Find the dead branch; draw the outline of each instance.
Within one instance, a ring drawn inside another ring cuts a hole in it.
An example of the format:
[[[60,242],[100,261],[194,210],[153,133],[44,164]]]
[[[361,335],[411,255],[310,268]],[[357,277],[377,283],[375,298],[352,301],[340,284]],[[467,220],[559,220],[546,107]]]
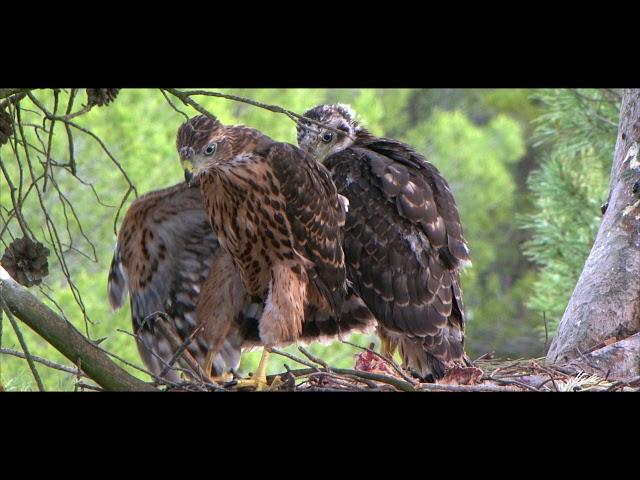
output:
[[[6,313],[22,349],[30,369],[38,387],[39,391],[45,391],[45,389],[32,357],[20,329],[4,299],[0,298],[0,309]]]
[[[71,324],[60,317],[52,310],[9,277],[4,270],[0,268],[0,296],[13,314],[36,332],[74,364],[81,362],[82,368],[86,375],[106,390],[123,391],[157,391],[154,387],[133,376],[110,360],[106,354],[97,346],[88,340]]]
[[[77,368],[74,368],[60,364],[44,358],[31,354],[31,357],[33,361],[41,364],[53,369],[76,375],[83,377],[87,377],[87,375]],[[8,348],[0,348],[0,354],[8,355],[23,359],[28,359],[26,355],[20,351]]]
[[[215,119],[215,116],[190,97],[193,96],[206,96],[222,98],[251,105],[277,113],[283,114],[295,122],[302,120],[306,123],[310,123],[331,131],[340,136],[345,135],[345,132],[334,128],[328,125],[276,105],[267,104],[236,95],[228,94],[224,94],[220,92],[202,90],[182,91],[170,88],[164,89],[165,90],[181,100],[185,104],[190,106],[202,114]]]
[[[414,387],[409,383],[402,380],[385,375],[357,370],[330,367],[330,370],[323,366],[318,368],[314,364],[302,359],[276,349],[271,349],[272,353],[282,355],[299,363],[316,369],[320,372],[341,374],[346,375],[350,375],[367,380],[371,380],[387,384],[393,386],[401,391],[411,392],[415,391]]]

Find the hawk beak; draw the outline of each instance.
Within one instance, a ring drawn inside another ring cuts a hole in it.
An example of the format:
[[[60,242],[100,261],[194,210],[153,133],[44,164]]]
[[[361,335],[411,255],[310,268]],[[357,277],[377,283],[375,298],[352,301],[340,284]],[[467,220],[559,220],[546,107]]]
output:
[[[193,171],[193,165],[191,161],[185,158],[181,159],[181,163],[184,171],[185,181],[190,184],[193,177],[194,176]]]

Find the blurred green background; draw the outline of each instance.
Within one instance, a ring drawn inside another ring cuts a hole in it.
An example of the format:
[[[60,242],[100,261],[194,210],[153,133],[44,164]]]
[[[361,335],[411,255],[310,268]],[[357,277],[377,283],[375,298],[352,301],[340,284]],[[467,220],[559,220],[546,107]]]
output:
[[[349,103],[374,134],[392,137],[410,143],[441,170],[451,186],[458,203],[473,264],[462,276],[467,322],[467,350],[471,358],[493,351],[500,357],[536,357],[544,355],[547,342],[554,333],[594,239],[600,220],[600,205],[606,200],[610,167],[617,130],[619,92],[610,90],[442,89],[212,89],[282,106],[299,113],[319,103],[336,102]],[[107,274],[115,241],[113,225],[118,205],[127,190],[127,182],[93,138],[76,132],[74,146],[80,181],[61,169],[55,169],[55,179],[73,207],[83,231],[95,248],[84,238],[76,220],[66,228],[64,217],[73,217],[52,188],[42,195],[62,237],[71,274],[80,291],[89,318],[85,320],[53,254],[49,257],[50,273],[42,286],[30,289],[55,310],[62,311],[77,328],[94,339],[106,337],[101,346],[142,367],[132,337],[118,330],[132,331],[128,306],[113,314],[106,299]],[[175,132],[184,118],[169,106],[159,89],[123,89],[111,106],[97,107],[74,121],[100,136],[131,179],[140,194],[184,180],[175,149]],[[224,123],[243,123],[259,129],[278,140],[295,143],[295,124],[284,115],[221,98],[197,97],[200,102]],[[7,390],[35,390],[35,384],[25,361],[0,354],[0,381]],[[352,367],[357,349],[338,342],[326,345],[312,344],[311,351],[335,366]],[[38,240],[48,244],[43,215],[35,195],[29,195],[23,212]],[[38,369],[48,390],[73,390],[74,376],[39,365]],[[23,324],[21,328],[33,353],[68,365],[66,360]],[[18,163],[9,144],[0,148],[0,158],[15,184],[19,179]],[[69,157],[64,129],[58,125],[52,148],[52,157],[64,162]],[[0,228],[4,226],[11,203],[6,179],[0,176]],[[21,349],[6,317],[3,322],[1,345],[6,348]],[[42,124],[28,98],[21,103],[24,124]],[[14,218],[1,238],[0,254],[20,231]],[[258,364],[259,352],[244,353],[240,370],[244,375]],[[378,342],[375,335],[353,335],[350,340],[364,346]],[[272,355],[270,374],[283,371],[284,358]],[[38,99],[52,109],[52,91],[35,91]],[[66,92],[60,92],[61,103],[66,104]],[[147,375],[125,367],[143,379]],[[31,128],[26,133],[37,144]],[[190,116],[197,112],[181,106]],[[542,315],[547,321],[548,339]]]

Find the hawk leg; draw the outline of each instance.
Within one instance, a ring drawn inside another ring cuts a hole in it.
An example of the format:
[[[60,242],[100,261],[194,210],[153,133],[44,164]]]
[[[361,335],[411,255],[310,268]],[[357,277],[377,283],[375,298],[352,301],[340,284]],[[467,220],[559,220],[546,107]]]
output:
[[[381,341],[381,345],[380,349],[383,356],[390,359],[393,359],[397,348],[397,342],[393,341],[388,335],[386,335],[382,327],[378,325],[377,332],[379,337]]]
[[[239,380],[236,384],[237,388],[245,388],[249,387],[253,388],[257,391],[261,391],[267,389],[268,385],[266,375],[267,362],[270,355],[270,351],[269,348],[265,347],[262,354],[258,367],[251,377],[252,378]]]
[[[208,349],[205,359],[203,368],[208,375],[212,375],[213,363],[214,359],[223,346],[224,342],[246,302],[246,293],[239,273],[234,265],[232,257],[223,251],[219,251],[211,266],[210,270],[217,273],[209,277],[203,286],[196,310],[197,316],[202,327],[202,335],[207,343]]]
[[[275,346],[287,342],[294,342],[300,335],[304,318],[304,304],[307,293],[307,283],[306,276],[301,273],[302,269],[298,267],[297,271],[289,266],[278,262],[272,268],[272,279],[269,285],[269,289],[263,313],[259,321],[259,333],[262,343],[267,346]]]

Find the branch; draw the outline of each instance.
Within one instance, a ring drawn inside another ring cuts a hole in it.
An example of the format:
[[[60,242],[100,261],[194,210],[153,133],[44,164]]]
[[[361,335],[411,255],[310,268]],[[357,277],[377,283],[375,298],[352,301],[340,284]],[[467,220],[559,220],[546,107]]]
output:
[[[390,376],[374,373],[357,370],[330,367],[332,368],[327,368],[324,362],[319,363],[322,367],[317,367],[312,363],[285,352],[272,348],[270,352],[284,356],[299,363],[315,369],[317,372],[328,373],[333,373],[352,376],[367,380],[372,380],[390,385],[402,391],[410,392],[414,392],[415,388],[409,383],[399,379]],[[307,351],[301,348],[301,352],[305,353]],[[315,361],[318,359],[315,357],[311,356]]]
[[[76,368],[69,367],[49,360],[35,355],[30,355],[33,361],[41,364],[53,369],[76,375],[83,377],[87,377],[84,373]],[[0,354],[8,355],[23,359],[28,359],[26,355],[20,351],[8,348],[0,348]]]
[[[39,391],[45,391],[45,389],[27,345],[17,323],[14,318],[10,310],[0,295],[0,310],[6,312],[10,322],[23,351],[28,364],[34,378],[38,387]]]
[[[31,89],[17,88],[0,88],[0,99],[4,99],[12,96],[18,94],[25,94]]]
[[[208,96],[222,98],[248,104],[254,106],[268,110],[272,112],[284,114],[296,123],[301,120],[315,125],[331,131],[341,136],[345,135],[345,132],[334,128],[331,126],[281,107],[280,106],[267,104],[236,95],[219,93],[221,92],[200,90],[182,91],[170,88],[164,89],[165,90],[181,100],[185,104],[190,106],[202,114],[215,119],[215,116],[190,97],[193,96]]]
[[[13,314],[25,323],[73,363],[80,364],[83,372],[105,390],[122,391],[157,391],[154,387],[133,376],[115,363],[95,345],[88,340],[70,323],[66,321],[9,277],[4,269],[0,269],[0,295]]]

